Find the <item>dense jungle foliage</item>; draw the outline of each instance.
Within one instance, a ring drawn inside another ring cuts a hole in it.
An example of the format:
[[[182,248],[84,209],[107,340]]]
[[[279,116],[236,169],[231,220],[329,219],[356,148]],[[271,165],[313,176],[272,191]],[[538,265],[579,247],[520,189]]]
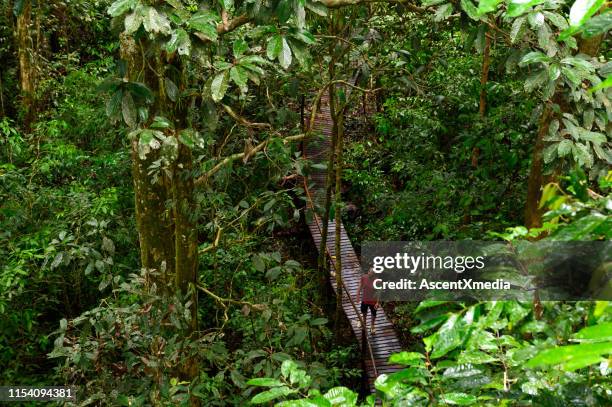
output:
[[[219,405],[348,406],[367,405],[612,406],[612,263],[588,283],[603,296],[589,301],[453,301],[391,302],[382,305],[404,348],[389,359],[402,369],[376,377],[373,394],[368,387],[363,352],[327,280],[336,273],[314,243],[305,224],[313,220],[303,179],[318,171],[326,174],[326,197],[314,210],[325,220],[343,221],[357,253],[365,241],[497,240],[502,241],[609,241],[612,236],[612,126],[610,40],[612,13],[606,0],[217,0],[1,0],[0,11],[0,386],[78,386],[78,405],[129,406]],[[322,138],[314,123],[320,105],[328,104],[333,125],[325,163],[308,160],[301,148]]]

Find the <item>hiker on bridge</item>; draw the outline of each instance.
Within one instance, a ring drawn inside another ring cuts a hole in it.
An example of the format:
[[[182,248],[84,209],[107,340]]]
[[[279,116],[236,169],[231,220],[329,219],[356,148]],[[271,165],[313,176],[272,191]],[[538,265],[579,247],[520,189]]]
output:
[[[361,277],[357,291],[356,299],[358,304],[361,300],[360,308],[363,315],[363,330],[365,331],[366,327],[365,324],[367,320],[367,312],[370,308],[371,317],[370,332],[372,335],[376,333],[375,324],[376,314],[379,307],[379,303],[374,293],[374,289],[373,284],[375,276],[374,270],[371,266],[367,273],[364,273]],[[361,295],[363,290],[363,298]]]

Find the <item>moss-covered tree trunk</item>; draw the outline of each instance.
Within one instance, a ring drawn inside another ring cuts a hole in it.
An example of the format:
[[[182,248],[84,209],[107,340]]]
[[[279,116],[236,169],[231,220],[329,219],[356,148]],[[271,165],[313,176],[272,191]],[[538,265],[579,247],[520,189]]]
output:
[[[30,33],[32,10],[32,5],[30,0],[24,0],[16,20],[16,38],[19,62],[20,84],[23,112],[24,110],[23,122],[26,130],[30,130],[35,114],[35,72],[33,58],[33,54],[32,39]]]
[[[528,181],[528,188],[525,209],[525,225],[528,229],[542,226],[542,219],[543,211],[540,207],[541,190],[545,182],[553,182],[556,177],[554,175],[545,180],[543,173],[543,161],[544,139],[548,132],[549,127],[554,115],[550,100],[546,105],[541,116],[533,152],[531,166]],[[593,57],[598,54],[603,39],[603,35],[586,38],[579,38],[579,44],[578,53],[588,55]],[[551,99],[553,103],[557,104],[562,112],[566,112],[572,110],[564,98],[562,94],[555,92]]]
[[[341,234],[342,220],[341,216],[342,200],[341,188],[342,182],[343,156],[344,118],[344,114],[343,109],[336,109],[336,114],[334,120],[337,134],[336,137],[336,144],[335,148],[336,152],[335,177],[335,194],[334,198],[335,216],[335,279],[337,288],[336,305],[336,331],[339,335],[340,324],[339,323],[342,313],[343,285],[342,276],[342,265]]]
[[[541,210],[539,207],[540,192],[542,185],[543,159],[544,139],[546,137],[552,118],[552,110],[549,103],[544,108],[540,119],[538,131],[534,148],[532,155],[532,159],[528,182],[527,200],[525,210],[525,226],[528,228],[540,227],[542,214]]]
[[[162,154],[160,149],[152,151],[143,160],[138,153],[139,140],[135,138],[132,142],[132,165],[134,185],[136,223],[138,231],[142,267],[154,271],[153,282],[157,284],[162,293],[170,295],[178,292],[186,295],[190,285],[196,283],[198,259],[194,195],[194,184],[192,172],[193,162],[191,150],[177,140],[178,150],[176,156],[166,170],[160,171],[156,178],[149,175],[151,164],[160,159]],[[150,112],[148,117],[164,116],[181,126],[187,121],[180,109],[175,110],[166,97],[163,75],[164,70],[162,58],[146,63],[140,58],[142,43],[137,44],[132,38],[124,36],[121,41],[121,53],[128,66],[127,80],[144,82],[155,94],[155,103]],[[192,299],[192,330],[197,328],[196,314],[197,298],[194,292]],[[177,137],[178,131],[166,129],[165,137]],[[155,73],[151,72],[151,65],[155,67]]]

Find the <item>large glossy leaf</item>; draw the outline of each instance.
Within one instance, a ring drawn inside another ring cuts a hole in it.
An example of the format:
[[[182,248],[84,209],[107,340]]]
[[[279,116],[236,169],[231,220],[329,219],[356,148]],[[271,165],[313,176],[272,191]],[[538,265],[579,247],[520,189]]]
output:
[[[332,405],[336,406],[351,406],[356,405],[357,400],[358,396],[356,393],[345,387],[334,387],[328,391],[324,394],[324,398],[330,401]]]
[[[279,56],[282,51],[283,47],[283,37],[280,35],[275,35],[268,40],[266,53],[267,57],[271,60],[275,59]]]
[[[536,6],[545,2],[547,0],[510,0],[507,11],[507,15],[510,17],[517,17],[529,11],[532,7]]]
[[[520,60],[519,65],[521,67],[529,65],[535,63],[546,63],[551,61],[551,58],[539,51],[532,51],[527,54]]]
[[[113,122],[117,120],[119,113],[121,109],[123,96],[123,90],[119,89],[109,98],[106,104],[106,114]]]
[[[518,40],[521,39],[524,34],[526,25],[526,19],[525,15],[520,17],[516,18],[513,22],[510,33],[510,38],[512,43],[514,43]]]
[[[286,69],[291,65],[292,59],[292,53],[289,45],[287,41],[283,36],[282,39],[282,49],[278,56],[278,59],[281,66],[285,69]]]
[[[241,92],[245,93],[247,90],[247,84],[248,76],[246,71],[242,66],[237,65],[230,69],[230,77],[235,84],[241,89]]]
[[[399,364],[409,366],[421,364],[423,359],[426,357],[422,354],[417,352],[411,352],[403,351],[392,355],[389,359],[389,364]]]
[[[323,4],[317,0],[306,0],[305,5],[305,7],[314,13],[318,15],[323,17],[327,16],[327,7]]]
[[[194,30],[197,37],[204,41],[217,41],[218,35],[216,28],[216,22],[219,18],[215,14],[209,11],[200,11],[193,15],[187,22],[187,26]]]
[[[263,404],[281,397],[289,395],[297,392],[298,391],[285,386],[280,387],[275,387],[267,391],[258,394],[250,400],[254,404]]]
[[[612,353],[612,342],[603,342],[601,343],[592,343],[576,345],[563,346],[545,350],[539,353],[526,364],[527,367],[538,367],[548,365],[559,365],[566,370],[574,370],[578,368],[585,367],[591,364],[596,363],[600,360],[602,356]]]
[[[477,14],[482,15],[491,12],[497,9],[497,7],[501,2],[503,0],[481,0],[478,4]],[[470,13],[467,14],[471,17]],[[463,6],[463,1],[462,4]]]
[[[154,7],[146,7],[144,15],[143,24],[146,31],[150,33],[159,34],[170,34],[172,30],[171,29],[170,22],[164,14],[160,14]]]
[[[108,14],[114,17],[120,16],[129,10],[133,9],[136,5],[136,0],[117,0],[111,4],[108,9]]]
[[[582,329],[577,333],[573,336],[573,340],[580,342],[601,342],[612,341],[612,323],[605,323],[587,327]]]
[[[179,94],[179,90],[176,84],[170,79],[166,77],[164,80],[165,90],[167,95],[170,99],[171,101],[175,102],[178,100]]]
[[[434,21],[435,21],[439,22],[444,20],[450,16],[452,14],[453,8],[452,4],[448,3],[447,3],[438,7],[435,13],[434,17]]]
[[[135,127],[137,122],[137,112],[134,101],[132,96],[129,92],[125,92],[123,96],[122,103],[122,112],[123,118],[126,124],[130,127]]]
[[[593,92],[610,87],[612,87],[612,75],[609,75],[603,82],[598,85],[594,87],[589,90],[591,92]]]
[[[588,38],[606,33],[612,30],[612,11],[608,10],[608,11],[599,15],[593,17],[587,20],[585,24],[583,25],[582,34],[583,37]]]
[[[467,337],[467,330],[465,329],[465,325],[462,319],[458,318],[458,314],[452,314],[444,324],[440,328],[434,337],[433,346],[433,350],[431,354],[431,358],[439,358],[445,355],[449,352],[460,346]]]
[[[571,27],[578,27],[584,24],[588,18],[592,16],[602,7],[606,0],[576,0],[572,6],[570,10],[569,17],[569,22]]]
[[[440,398],[444,403],[452,405],[471,405],[476,403],[477,399],[475,396],[466,394],[467,393],[452,392],[454,393],[446,393],[441,395]]]
[[[279,387],[284,386],[284,383],[277,379],[269,378],[253,378],[255,379],[251,379],[246,383],[247,385],[265,387]]]
[[[170,40],[166,46],[167,51],[170,53],[177,51],[179,55],[189,55],[191,51],[191,41],[188,34],[184,29],[178,29],[173,32]]]
[[[216,102],[220,101],[224,96],[226,92],[229,85],[229,74],[227,70],[216,75],[211,84],[211,91],[212,99]]]

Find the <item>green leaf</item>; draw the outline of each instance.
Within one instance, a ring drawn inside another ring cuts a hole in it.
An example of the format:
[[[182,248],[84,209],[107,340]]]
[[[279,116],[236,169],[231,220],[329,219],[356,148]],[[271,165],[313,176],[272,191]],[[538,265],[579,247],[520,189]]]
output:
[[[519,66],[523,67],[534,63],[546,63],[551,61],[551,58],[539,51],[532,51],[527,54],[520,60],[519,65]]]
[[[224,9],[229,11],[233,9],[234,7],[234,0],[221,0],[221,2],[223,6]]]
[[[561,70],[565,78],[570,85],[577,86],[581,83],[581,80],[577,72],[573,69],[562,65]]]
[[[123,94],[123,90],[119,89],[109,98],[106,104],[106,113],[109,118],[113,121],[118,119],[119,114],[122,104]]]
[[[171,38],[167,44],[166,47],[167,52],[172,53],[178,51],[178,55],[189,55],[191,51],[191,41],[188,34],[185,30],[181,29],[176,29],[172,34]]]
[[[239,59],[249,48],[247,42],[242,39],[238,39],[233,42],[233,48],[232,46],[234,56]]]
[[[564,140],[560,142],[557,146],[557,154],[559,157],[563,157],[567,155],[571,152],[571,148],[573,143],[569,140],[565,139]]]
[[[546,81],[548,80],[548,72],[543,69],[533,73],[533,74],[526,78],[524,86],[526,91],[530,92],[539,87]]]
[[[492,12],[496,10],[498,5],[500,4],[502,0],[481,0],[478,5],[477,14],[480,16],[484,15],[484,14]],[[468,16],[472,17],[469,12],[468,11]],[[463,5],[463,0],[462,2],[462,7]]]
[[[303,43],[297,41],[291,38],[289,41],[293,54],[298,61],[300,65],[304,66],[308,66],[309,62],[309,55]]]
[[[247,385],[263,387],[279,387],[284,386],[284,383],[277,379],[271,378],[255,378],[251,379],[246,383]]]
[[[437,333],[433,335],[433,351],[431,354],[431,358],[439,358],[461,345],[467,338],[467,332],[465,328],[465,325],[462,320],[458,318],[458,314],[452,314],[444,324],[440,328]]]
[[[416,352],[411,352],[404,351],[392,355],[389,359],[389,364],[399,364],[407,366],[411,366],[416,364],[420,364],[425,357],[423,354]]]
[[[561,74],[561,70],[559,65],[555,63],[550,66],[548,71],[550,80],[554,81],[559,78],[559,77]]]
[[[170,34],[172,30],[168,18],[164,14],[160,14],[154,7],[146,7],[145,9],[143,23],[145,30],[150,33],[159,34]]]
[[[574,370],[578,368],[587,366],[591,364],[596,363],[601,359],[601,356],[612,353],[612,342],[604,342],[600,343],[590,343],[584,344],[563,346],[545,350],[540,352],[525,365],[530,368],[548,365],[559,365],[566,370]]]
[[[585,22],[582,31],[582,37],[588,38],[606,33],[612,29],[612,12],[609,8],[607,11],[599,15],[595,16]]]
[[[517,17],[523,14],[528,11],[533,7],[543,3],[547,0],[510,0],[507,11],[507,17]]]
[[[328,400],[334,406],[355,406],[357,402],[358,396],[356,393],[345,387],[336,387],[332,388],[324,394],[324,398]]]
[[[297,392],[298,391],[285,386],[282,387],[275,387],[270,390],[260,393],[253,397],[251,401],[254,404],[261,404],[266,403],[277,398],[289,395]]]
[[[182,5],[181,0],[165,0],[165,2],[169,4],[174,8],[178,10],[183,10],[184,8],[183,3]]]
[[[522,16],[515,19],[512,25],[510,33],[511,43],[513,44],[518,40],[522,38],[524,34],[526,25],[526,16]]]
[[[153,120],[152,124],[149,127],[153,129],[163,129],[172,127],[172,125],[170,121],[166,118],[162,116],[156,116]]]
[[[123,14],[129,10],[131,10],[137,5],[136,0],[117,0],[110,5],[107,11],[110,16],[115,17],[119,16]]]
[[[254,255],[252,258],[253,267],[258,271],[262,272],[265,271],[265,265],[263,260],[261,256],[258,255]]]
[[[242,93],[246,93],[247,89],[247,84],[248,76],[246,70],[242,67],[238,65],[231,68],[230,71],[230,77],[235,84],[239,87]]]
[[[229,85],[229,74],[227,70],[216,75],[211,84],[211,92],[212,98],[216,103],[223,99]]]
[[[612,75],[609,75],[603,82],[596,86],[590,89],[589,92],[593,92],[610,87],[612,87]]]
[[[201,148],[205,147],[205,141],[200,132],[197,131],[191,128],[187,128],[180,131],[179,136],[179,141],[191,149],[195,147]]]
[[[447,304],[448,302],[449,301],[431,300],[423,300],[425,301],[421,301],[413,313],[417,314],[422,311],[428,309],[439,306],[440,305]]]
[[[310,325],[313,326],[318,326],[327,324],[328,320],[325,318],[317,318],[310,321]]]
[[[612,341],[612,323],[609,322],[583,328],[577,333],[573,337],[573,341],[594,343],[597,342],[607,342]]]
[[[570,10],[569,17],[569,22],[571,27],[579,27],[581,26],[602,7],[606,0],[576,0],[572,6]]]
[[[318,15],[323,17],[327,16],[327,7],[323,4],[317,0],[306,0],[305,5],[305,7],[314,13]]]
[[[142,6],[139,6],[130,14],[125,17],[124,24],[125,32],[128,34],[132,34],[138,30],[144,21],[146,8]]]
[[[282,50],[283,46],[283,39],[281,35],[275,35],[268,40],[266,53],[267,57],[271,60],[276,59],[280,54]]]
[[[278,56],[278,59],[281,66],[285,69],[286,69],[291,65],[292,59],[292,54],[291,50],[287,41],[283,36],[282,39],[282,50]]]
[[[441,400],[445,403],[453,405],[470,405],[476,403],[477,399],[475,396],[466,394],[467,393],[452,392],[454,393],[447,393],[440,396]]]
[[[550,22],[554,25],[560,30],[564,30],[568,28],[569,26],[567,21],[564,16],[555,12],[548,11],[544,11],[543,13]]]
[[[591,62],[580,58],[574,57],[566,57],[560,61],[562,64],[569,65],[582,70],[586,72],[593,72],[595,68],[594,67],[591,63]]]
[[[434,21],[439,22],[444,20],[450,16],[452,14],[453,8],[452,4],[448,3],[446,3],[437,8],[437,9],[434,15]]]
[[[125,122],[129,127],[135,127],[137,123],[137,111],[134,102],[133,98],[129,92],[125,92],[122,99],[122,115]]]
[[[164,80],[165,90],[167,95],[170,99],[171,101],[176,102],[178,98],[179,94],[179,90],[177,86],[173,81],[166,77]]]
[[[316,42],[315,38],[309,31],[305,30],[301,30],[297,31],[292,31],[290,32],[291,37],[292,37],[299,41],[305,43],[303,44],[311,45],[315,43]]]
[[[281,366],[281,373],[283,377],[287,378],[295,371],[300,368],[299,367],[298,365],[295,361],[288,359],[284,361],[283,362]]]
[[[200,11],[193,15],[187,22],[187,26],[196,31],[195,35],[203,41],[217,41],[218,35],[216,28],[216,22],[218,18],[215,14],[209,11]]]

